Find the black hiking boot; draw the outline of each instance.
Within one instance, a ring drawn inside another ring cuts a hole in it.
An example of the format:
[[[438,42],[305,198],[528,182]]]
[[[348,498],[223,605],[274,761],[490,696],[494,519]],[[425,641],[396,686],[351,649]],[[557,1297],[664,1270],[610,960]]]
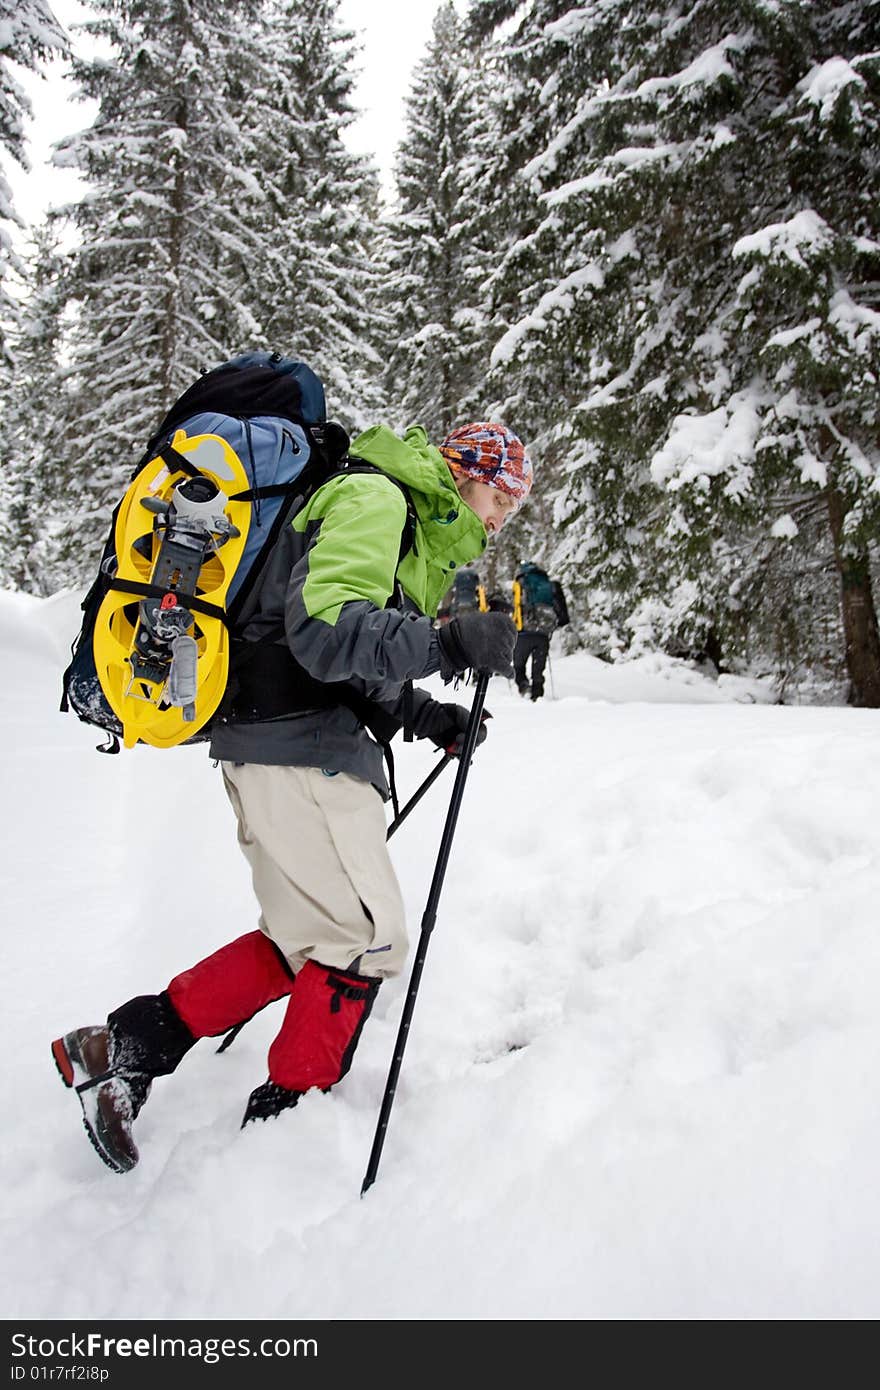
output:
[[[294,1107],[304,1092],[288,1089],[268,1080],[250,1094],[242,1122],[241,1129],[249,1122],[259,1119],[264,1120],[275,1117],[284,1110]]]
[[[159,995],[137,996],[110,1014],[107,1023],[75,1030],[52,1042],[52,1054],[65,1086],[74,1088],[81,1103],[85,1130],[101,1160],[116,1173],[130,1171],[140,1158],[132,1134],[132,1124],[146,1102],[154,1077],[172,1072],[196,1040],[174,1008],[166,992]]]
[[[132,1124],[149,1095],[151,1080],[149,1076],[115,1067],[113,1057],[114,1049],[109,1026],[101,1025],[75,1030],[52,1042],[52,1054],[64,1084],[75,1089],[82,1107],[84,1128],[93,1146],[103,1162],[115,1172],[127,1172],[137,1164],[140,1157],[132,1135]]]

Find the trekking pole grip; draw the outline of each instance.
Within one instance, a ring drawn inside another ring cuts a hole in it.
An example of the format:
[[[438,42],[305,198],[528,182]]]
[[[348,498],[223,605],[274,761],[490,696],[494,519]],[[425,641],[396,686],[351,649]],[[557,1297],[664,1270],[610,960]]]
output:
[[[474,699],[468,722],[434,872],[421,925],[421,932],[388,1077],[368,1165],[361,1189],[362,1197],[375,1180],[402,1062],[431,932],[433,928],[470,764],[476,746],[489,679],[489,673],[478,673]]]

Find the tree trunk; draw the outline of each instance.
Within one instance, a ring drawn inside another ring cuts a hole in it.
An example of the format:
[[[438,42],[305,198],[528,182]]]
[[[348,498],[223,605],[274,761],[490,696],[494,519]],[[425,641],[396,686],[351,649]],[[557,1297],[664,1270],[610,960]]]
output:
[[[167,246],[168,266],[166,276],[164,329],[161,350],[161,368],[163,409],[167,409],[176,394],[176,372],[180,323],[180,307],[187,185],[188,151],[185,147],[183,153],[179,149],[174,152],[174,186],[171,198],[171,221]],[[188,128],[188,105],[184,97],[178,103],[175,115],[175,124],[186,136]]]
[[[841,599],[845,644],[845,657],[850,683],[848,702],[857,707],[880,708],[880,638],[871,582],[868,552],[864,546],[852,552],[843,538],[845,507],[842,494],[830,485],[826,497],[836,565],[841,583]]]

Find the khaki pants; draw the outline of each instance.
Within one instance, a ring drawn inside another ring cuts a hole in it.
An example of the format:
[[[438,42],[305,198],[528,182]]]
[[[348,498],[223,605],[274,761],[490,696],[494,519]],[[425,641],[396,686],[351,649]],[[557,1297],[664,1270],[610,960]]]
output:
[[[253,887],[261,909],[259,927],[284,953],[295,973],[310,958],[321,964],[378,978],[391,978],[402,971],[408,946],[402,897],[386,845],[386,824],[382,801],[373,786],[342,773],[328,775],[315,768],[223,762],[224,783],[238,821],[238,840],[252,870]]]

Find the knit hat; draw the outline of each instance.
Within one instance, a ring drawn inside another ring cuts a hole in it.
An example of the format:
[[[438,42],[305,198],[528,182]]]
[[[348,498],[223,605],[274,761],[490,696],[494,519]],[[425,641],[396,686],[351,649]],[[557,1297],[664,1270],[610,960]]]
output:
[[[520,439],[503,425],[492,422],[478,422],[461,426],[451,432],[438,446],[439,451],[454,474],[461,475],[493,487],[509,495],[519,508],[527,497],[533,481],[533,468]]]

